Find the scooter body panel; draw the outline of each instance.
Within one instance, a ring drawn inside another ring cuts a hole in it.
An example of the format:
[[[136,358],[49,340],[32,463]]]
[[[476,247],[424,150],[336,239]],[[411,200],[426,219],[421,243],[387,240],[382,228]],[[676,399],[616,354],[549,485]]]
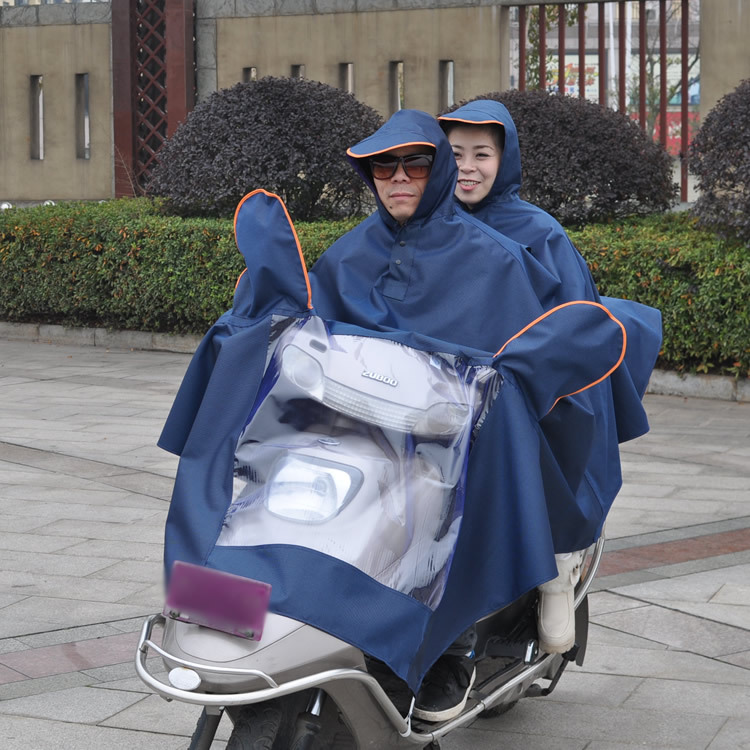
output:
[[[277,684],[312,675],[322,671],[341,668],[364,669],[365,663],[360,650],[322,631],[289,618],[269,612],[261,641],[254,641],[240,638],[217,630],[169,619],[165,623],[162,646],[174,659],[164,658],[167,669],[174,669],[183,660],[203,665],[205,669],[195,669],[201,678],[201,690],[214,693],[233,693],[268,687],[268,682],[254,673],[259,672],[271,676]],[[212,672],[215,667],[242,670],[253,670],[251,674],[229,674]]]

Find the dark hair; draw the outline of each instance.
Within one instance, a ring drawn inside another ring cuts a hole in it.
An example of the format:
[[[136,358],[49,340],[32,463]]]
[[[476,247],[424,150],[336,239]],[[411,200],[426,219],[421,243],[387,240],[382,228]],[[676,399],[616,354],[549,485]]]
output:
[[[447,138],[456,127],[466,126],[479,128],[483,128],[490,132],[496,145],[502,152],[505,147],[505,130],[504,126],[498,123],[474,123],[463,121],[440,120],[440,124]]]

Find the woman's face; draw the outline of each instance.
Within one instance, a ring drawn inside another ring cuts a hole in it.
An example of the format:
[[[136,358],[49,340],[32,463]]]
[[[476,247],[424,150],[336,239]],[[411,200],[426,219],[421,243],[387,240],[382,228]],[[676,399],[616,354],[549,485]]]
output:
[[[487,196],[494,182],[500,167],[502,152],[491,128],[474,125],[459,125],[452,128],[448,135],[458,167],[458,180],[455,192],[456,197],[464,204],[475,205]]]

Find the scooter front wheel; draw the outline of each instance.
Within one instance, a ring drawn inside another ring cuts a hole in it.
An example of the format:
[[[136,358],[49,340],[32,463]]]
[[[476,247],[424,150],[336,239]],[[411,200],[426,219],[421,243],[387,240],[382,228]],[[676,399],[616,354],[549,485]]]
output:
[[[281,708],[271,703],[244,705],[232,718],[234,722],[234,727],[225,750],[272,750],[281,726],[282,716]]]
[[[221,713],[213,714],[208,714],[205,708],[204,708],[198,720],[197,725],[191,740],[188,750],[209,750],[216,733],[217,728],[221,718]]]

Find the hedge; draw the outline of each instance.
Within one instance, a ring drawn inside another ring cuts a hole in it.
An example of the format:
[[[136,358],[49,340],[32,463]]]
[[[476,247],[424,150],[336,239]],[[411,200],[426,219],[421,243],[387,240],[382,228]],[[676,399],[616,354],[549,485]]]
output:
[[[201,333],[231,305],[234,285],[244,265],[234,241],[232,221],[224,219],[179,218],[161,215],[156,204],[147,199],[128,199],[101,204],[72,203],[0,212],[0,319],[8,321],[56,323],[71,326],[92,326],[173,333]],[[334,223],[298,223],[296,227],[308,264],[339,236],[356,224],[357,219]]]
[[[635,300],[660,309],[663,317],[664,340],[658,366],[683,372],[721,373],[745,377],[750,376],[750,252],[739,243],[717,238],[711,231],[699,229],[694,218],[685,212],[593,225],[568,233],[588,263],[601,293]]]
[[[92,326],[172,333],[202,333],[231,305],[234,282],[244,266],[234,243],[231,221],[219,219],[185,219],[161,216],[156,205],[146,199],[128,199],[100,204],[77,203],[0,212],[0,320],[53,323],[71,326]],[[594,224],[568,233],[588,262],[602,294],[632,299],[660,308],[664,319],[664,343],[658,366],[684,372],[728,373],[745,377],[750,373],[750,251],[698,228],[690,216],[683,212]],[[295,224],[308,267],[328,245],[358,222],[352,221]]]

